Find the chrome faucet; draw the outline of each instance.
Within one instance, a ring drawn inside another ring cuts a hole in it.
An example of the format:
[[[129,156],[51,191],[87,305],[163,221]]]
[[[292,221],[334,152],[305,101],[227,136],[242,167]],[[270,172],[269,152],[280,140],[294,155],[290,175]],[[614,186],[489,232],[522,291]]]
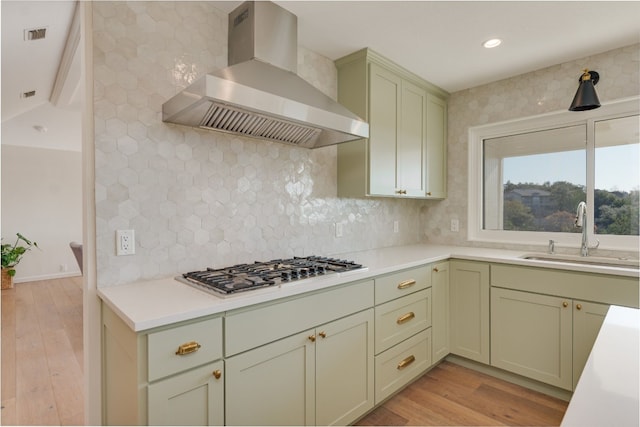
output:
[[[589,255],[589,249],[594,249],[598,248],[600,242],[596,239],[597,242],[595,246],[589,247],[587,232],[587,206],[585,202],[581,202],[578,204],[575,222],[575,227],[581,227],[582,229],[581,251],[580,254],[585,257]]]
[[[551,254],[555,254],[555,241],[551,239],[549,240],[548,249],[548,253]]]

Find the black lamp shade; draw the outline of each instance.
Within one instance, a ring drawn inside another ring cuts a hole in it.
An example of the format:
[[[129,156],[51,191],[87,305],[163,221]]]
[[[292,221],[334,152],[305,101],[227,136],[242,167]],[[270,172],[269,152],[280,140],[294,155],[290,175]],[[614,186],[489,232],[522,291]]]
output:
[[[584,111],[599,108],[601,105],[595,90],[595,84],[597,84],[599,77],[598,73],[594,71],[585,71],[585,73],[581,76],[579,81],[580,83],[577,91],[569,109],[571,111]]]

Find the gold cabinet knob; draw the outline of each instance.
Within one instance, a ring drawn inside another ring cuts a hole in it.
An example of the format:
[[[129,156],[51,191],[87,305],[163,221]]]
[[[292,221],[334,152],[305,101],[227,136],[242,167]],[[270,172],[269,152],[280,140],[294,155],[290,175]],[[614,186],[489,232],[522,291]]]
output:
[[[434,270],[433,271],[437,273],[438,271],[439,273],[439,269],[436,267],[432,269]]]
[[[568,308],[568,301],[567,303],[566,301],[562,303],[562,306],[566,308],[567,306]]]
[[[577,304],[576,307],[577,310],[581,310],[582,309],[582,305],[581,304]]]
[[[319,333],[320,337],[325,338],[326,338],[327,334],[323,331],[322,331]]]
[[[213,375],[216,379],[220,379],[222,374],[220,370],[215,370],[214,372],[213,370]]]
[[[316,337],[315,335],[312,335],[308,336],[308,338],[311,342],[315,342],[316,341]]]
[[[180,345],[178,348],[175,354],[178,355],[184,355],[192,353],[198,351],[199,348],[201,348],[201,345],[195,341],[193,341]]]
[[[426,192],[427,196],[431,196],[432,194],[432,192],[427,192],[427,194]]]
[[[395,193],[398,194],[407,194],[407,191],[405,190],[396,190]]]

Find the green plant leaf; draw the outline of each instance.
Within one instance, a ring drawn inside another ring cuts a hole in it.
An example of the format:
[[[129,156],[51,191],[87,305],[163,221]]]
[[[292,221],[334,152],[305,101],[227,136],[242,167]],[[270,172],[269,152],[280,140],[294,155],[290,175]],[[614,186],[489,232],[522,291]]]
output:
[[[1,259],[3,268],[8,268],[13,267],[19,263],[23,255],[33,246],[38,247],[36,242],[33,242],[26,238],[21,233],[17,233],[17,238],[14,244],[1,244]],[[15,275],[15,270],[13,269],[8,272],[11,276]],[[17,245],[22,241],[27,245],[26,247]]]

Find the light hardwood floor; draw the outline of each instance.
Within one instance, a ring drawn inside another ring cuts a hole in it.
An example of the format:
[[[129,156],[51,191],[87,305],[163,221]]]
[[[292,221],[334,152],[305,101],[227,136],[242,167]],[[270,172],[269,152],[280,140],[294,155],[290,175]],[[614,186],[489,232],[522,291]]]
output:
[[[2,425],[83,425],[82,281],[80,277],[16,284],[14,289],[2,290],[2,370],[2,408],[0,421]],[[511,384],[445,361],[361,420],[357,425],[457,425],[461,426],[496,425],[559,425],[567,406],[566,402]]]
[[[82,277],[74,277],[15,284],[13,289],[2,290],[1,301],[2,364],[1,369],[1,425],[80,425],[84,424],[82,309]]]
[[[401,392],[359,421],[356,425],[384,425],[431,426],[495,426],[499,425],[522,426],[558,426],[566,410],[567,402],[512,384],[455,364],[444,361]]]

